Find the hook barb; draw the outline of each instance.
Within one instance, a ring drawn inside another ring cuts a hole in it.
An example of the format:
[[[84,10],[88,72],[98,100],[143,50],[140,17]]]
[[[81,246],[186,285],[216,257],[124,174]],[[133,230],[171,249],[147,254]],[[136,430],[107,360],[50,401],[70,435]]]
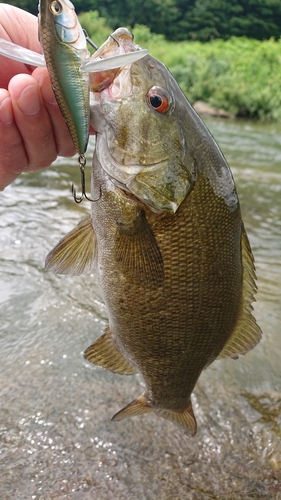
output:
[[[96,199],[92,199],[86,194],[85,183],[85,173],[86,159],[84,154],[79,154],[78,160],[80,168],[81,180],[81,196],[79,197],[78,198],[77,193],[74,184],[72,184],[72,194],[74,199],[76,203],[80,203],[83,201],[83,197],[84,198],[91,202],[95,202],[99,200],[101,197],[101,188],[100,190],[100,194],[98,198]]]

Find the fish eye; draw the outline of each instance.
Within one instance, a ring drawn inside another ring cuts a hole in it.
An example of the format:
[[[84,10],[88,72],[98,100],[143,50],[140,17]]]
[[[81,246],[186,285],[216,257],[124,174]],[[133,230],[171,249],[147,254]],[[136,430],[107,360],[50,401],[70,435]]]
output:
[[[172,98],[170,94],[164,89],[160,87],[155,86],[150,89],[147,94],[147,98],[150,105],[154,110],[161,114],[167,112],[170,108],[172,102]]]
[[[61,13],[62,11],[62,7],[60,3],[56,0],[55,0],[50,3],[50,8],[49,6],[51,13],[52,13],[56,15]]]

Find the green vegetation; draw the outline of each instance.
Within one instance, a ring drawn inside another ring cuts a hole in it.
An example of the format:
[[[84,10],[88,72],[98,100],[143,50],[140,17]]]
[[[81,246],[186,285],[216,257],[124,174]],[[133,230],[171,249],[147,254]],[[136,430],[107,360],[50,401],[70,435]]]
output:
[[[273,39],[261,41],[251,39],[234,37],[226,41],[217,39],[207,43],[195,41],[175,42],[169,42],[161,35],[154,34],[145,26],[136,25],[133,31],[136,43],[140,44],[143,48],[148,48],[151,54],[166,64],[174,76],[191,103],[197,100],[203,100],[216,107],[223,108],[237,116],[266,120],[281,120],[281,40],[277,41]],[[104,19],[98,18],[97,12],[91,12],[79,16],[81,23],[87,30],[91,38],[99,44],[112,32]]]
[[[261,40],[272,37],[279,38],[281,34],[281,0],[275,0],[102,0],[73,0],[77,13],[97,10],[100,16],[105,18],[112,30],[120,26],[129,25],[134,28],[136,24],[146,25],[155,33],[164,34],[167,39],[176,41],[189,40],[207,41],[216,38],[228,39],[233,36],[245,36]],[[32,0],[8,0],[11,4],[37,14],[37,3]]]
[[[169,43],[165,55],[162,51],[161,60],[166,63],[187,97],[190,101],[203,100],[216,107],[223,108],[237,116],[267,120],[281,120],[281,41],[268,40],[262,42],[245,38],[233,38],[226,41],[218,40],[205,44],[198,42],[186,42],[179,44]],[[151,48],[151,52],[157,56],[157,51]],[[173,54],[177,57],[173,59]],[[180,50],[176,47],[180,46]]]
[[[112,28],[107,25],[106,19],[99,17],[98,11],[90,11],[90,12],[79,14],[79,20],[82,26],[87,32],[90,37],[98,46],[102,44],[108,37],[112,32]],[[91,47],[88,47],[91,52],[93,52],[93,48],[92,50]]]
[[[203,100],[216,107],[223,108],[238,116],[266,120],[281,120],[281,0],[275,0],[102,0],[72,0],[79,15],[81,23],[95,43],[101,44],[114,29],[120,26],[131,26],[137,42],[144,48],[148,48],[151,54],[166,64],[190,101]],[[11,3],[37,14],[37,7],[32,0],[10,0]]]

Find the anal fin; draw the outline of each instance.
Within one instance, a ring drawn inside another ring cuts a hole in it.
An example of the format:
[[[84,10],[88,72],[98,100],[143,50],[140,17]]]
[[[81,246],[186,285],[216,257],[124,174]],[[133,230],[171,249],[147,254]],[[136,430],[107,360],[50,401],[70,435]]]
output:
[[[191,437],[195,435],[197,431],[197,427],[196,420],[194,415],[191,401],[189,399],[188,405],[185,410],[179,411],[171,410],[154,407],[148,403],[147,399],[145,395],[141,395],[135,400],[114,415],[112,419],[114,421],[119,421],[125,418],[129,417],[138,416],[150,412],[154,412],[158,415],[172,422],[178,426],[182,429]]]
[[[97,247],[96,236],[92,224],[91,217],[87,216],[79,222],[77,226],[72,230],[63,238],[59,242],[49,254],[47,255],[45,263],[45,270],[51,271],[56,274],[71,275],[75,276],[78,275],[91,273],[94,269],[97,258]]]
[[[131,365],[117,348],[114,344],[112,334],[108,326],[105,333],[94,342],[91,346],[87,348],[84,354],[85,359],[96,365],[100,366],[115,373],[123,375],[131,375],[137,373],[136,368]]]
[[[141,395],[118,412],[112,417],[112,421],[119,421],[124,419],[124,418],[136,416],[147,413],[153,411],[153,408],[149,405],[145,396]]]

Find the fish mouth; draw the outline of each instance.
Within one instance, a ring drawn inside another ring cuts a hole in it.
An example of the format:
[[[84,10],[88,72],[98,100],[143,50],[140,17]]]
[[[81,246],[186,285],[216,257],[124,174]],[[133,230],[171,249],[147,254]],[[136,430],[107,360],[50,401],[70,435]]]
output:
[[[122,90],[122,96],[124,96],[124,80],[128,79],[126,74],[129,69],[131,64],[122,67],[90,73],[90,90],[94,93],[99,93],[107,89],[108,93],[107,98],[116,100],[121,96],[121,88]],[[120,28],[116,29],[89,60],[92,61],[102,58],[103,59],[110,58],[121,55],[138,51],[141,48],[133,42],[133,34],[126,28]],[[122,82],[119,81],[119,75],[122,75]]]
[[[166,148],[144,148],[144,144],[150,145],[146,121],[147,102],[146,95],[146,87],[153,79],[150,74],[151,66],[146,71],[148,83],[143,84],[144,72],[147,64],[143,62],[138,61],[116,69],[90,75],[91,103],[91,123],[97,132],[96,145],[96,154],[102,169],[114,185],[124,191],[133,195],[155,212],[175,213],[181,203],[194,184],[193,176],[186,167],[184,158],[181,153],[182,133],[175,125],[174,130],[174,141],[177,147],[171,152]],[[136,51],[139,47],[134,44],[132,35],[126,28],[118,28],[95,55],[108,57],[117,54]],[[133,113],[132,102],[136,102],[139,97],[135,95],[135,86],[139,90],[142,107],[143,134],[145,139],[137,142],[134,134],[127,129],[126,122]],[[152,146],[158,142],[154,139]]]

